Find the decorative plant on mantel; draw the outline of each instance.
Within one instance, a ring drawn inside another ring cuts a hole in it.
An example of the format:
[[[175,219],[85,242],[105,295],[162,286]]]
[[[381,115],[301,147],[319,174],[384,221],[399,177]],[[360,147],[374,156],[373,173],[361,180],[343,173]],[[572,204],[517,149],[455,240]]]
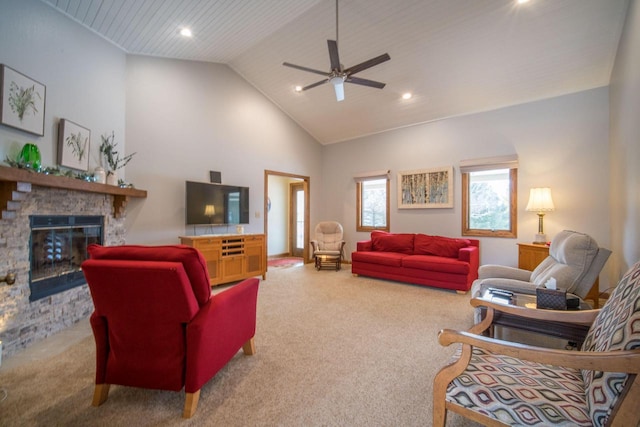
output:
[[[102,142],[99,148],[103,165],[107,171],[107,175],[112,175],[119,169],[127,165],[132,158],[136,154],[135,152],[121,159],[119,154],[116,150],[116,144],[114,141],[114,132],[112,131],[111,135],[107,134],[101,136]]]

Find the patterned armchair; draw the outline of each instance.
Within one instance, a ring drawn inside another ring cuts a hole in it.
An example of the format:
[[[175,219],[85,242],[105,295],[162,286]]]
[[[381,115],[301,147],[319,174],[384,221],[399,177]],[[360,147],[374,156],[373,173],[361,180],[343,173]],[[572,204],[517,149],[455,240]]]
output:
[[[472,306],[487,306],[487,317],[467,332],[444,330],[439,333],[439,344],[446,346],[456,342],[463,344],[451,363],[440,370],[434,381],[434,426],[445,426],[447,409],[486,425],[508,425],[637,426],[640,422],[640,412],[637,407],[640,399],[640,289],[640,261],[623,276],[602,310],[568,311],[535,310],[472,299]],[[490,326],[496,310],[533,318],[585,324],[592,324],[580,351],[556,350],[500,341],[479,334]]]

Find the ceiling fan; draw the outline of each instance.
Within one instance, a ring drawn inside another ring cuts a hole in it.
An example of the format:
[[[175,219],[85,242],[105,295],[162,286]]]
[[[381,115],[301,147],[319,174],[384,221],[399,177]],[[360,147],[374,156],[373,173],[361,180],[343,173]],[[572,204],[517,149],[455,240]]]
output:
[[[344,82],[381,89],[385,87],[385,83],[375,81],[353,76],[358,73],[386,61],[390,60],[390,56],[386,53],[348,68],[344,68],[340,62],[338,51],[338,0],[336,0],[336,40],[327,40],[328,46],[331,69],[329,72],[314,69],[285,62],[282,65],[325,76],[325,79],[319,81],[306,86],[300,90],[304,91],[329,82],[333,85],[335,92],[337,101],[344,101]]]

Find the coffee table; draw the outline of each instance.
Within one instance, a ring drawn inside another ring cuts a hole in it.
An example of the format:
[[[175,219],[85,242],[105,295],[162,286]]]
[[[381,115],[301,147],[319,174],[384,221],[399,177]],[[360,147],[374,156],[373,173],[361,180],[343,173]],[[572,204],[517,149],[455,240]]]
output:
[[[584,341],[586,334],[591,326],[587,325],[526,318],[512,314],[495,311],[490,334],[493,335],[493,326],[497,325],[503,327],[512,328],[559,338],[575,343],[580,347]],[[542,310],[536,308],[536,296],[534,295],[513,293],[513,298],[502,297],[497,295],[492,294],[487,290],[477,299],[490,301],[495,303],[520,306],[535,310]],[[585,310],[592,309],[590,305],[582,301],[578,310]],[[480,307],[482,320],[486,315],[486,308]]]

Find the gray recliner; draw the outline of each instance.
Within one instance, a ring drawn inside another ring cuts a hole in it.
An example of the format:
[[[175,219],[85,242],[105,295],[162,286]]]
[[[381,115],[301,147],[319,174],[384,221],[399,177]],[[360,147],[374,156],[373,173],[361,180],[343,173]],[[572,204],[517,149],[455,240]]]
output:
[[[479,268],[479,278],[473,283],[471,291],[472,298],[481,296],[487,288],[491,287],[512,291],[518,293],[535,294],[538,287],[543,287],[550,278],[554,278],[558,289],[566,290],[570,294],[574,294],[584,300],[611,253],[609,249],[601,248],[593,238],[585,234],[568,230],[563,230],[552,241],[549,250],[549,256],[545,259],[532,271],[497,265],[484,265]]]
[[[310,241],[313,251],[315,262],[315,266],[317,270],[325,268],[335,269],[336,271],[341,269],[341,264],[345,242],[343,239],[343,228],[341,224],[335,221],[323,221],[318,223],[315,229],[315,239]]]

